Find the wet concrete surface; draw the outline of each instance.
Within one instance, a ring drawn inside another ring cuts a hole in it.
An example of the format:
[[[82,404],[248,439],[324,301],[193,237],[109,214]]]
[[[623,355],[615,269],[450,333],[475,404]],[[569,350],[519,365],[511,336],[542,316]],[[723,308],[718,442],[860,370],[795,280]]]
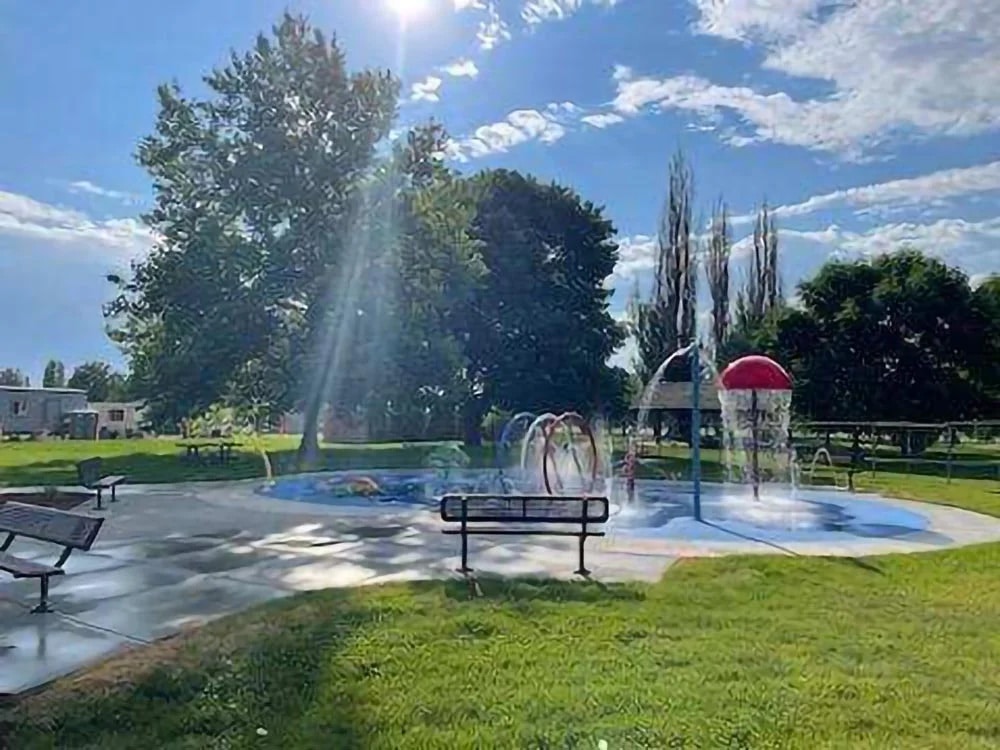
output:
[[[126,647],[144,644],[202,622],[301,591],[407,580],[454,577],[459,563],[459,539],[442,535],[440,520],[429,510],[374,510],[362,516],[256,497],[253,482],[148,488],[124,486],[119,502],[99,513],[107,519],[91,552],[73,554],[65,567],[66,575],[52,579],[50,597],[56,612],[42,615],[29,613],[39,597],[37,580],[15,581],[0,573],[0,694],[15,694],[77,670]],[[764,542],[723,533],[703,538],[633,539],[610,533],[608,538],[588,541],[586,562],[598,581],[657,580],[678,557],[739,553],[855,555],[915,551],[1000,539],[1000,521],[940,506],[922,506],[932,523],[926,532],[909,539],[855,539],[849,544],[798,544],[786,551]],[[470,562],[479,574],[573,578],[576,561],[576,540],[553,538],[473,537],[470,542]],[[55,561],[59,547],[16,540],[10,552],[29,559]],[[97,513],[90,504],[74,511]]]
[[[119,502],[99,512],[107,519],[91,552],[74,552],[65,566],[66,574],[50,579],[51,614],[31,614],[39,594],[38,580],[14,580],[0,573],[0,694],[15,694],[86,666],[129,646],[139,646],[217,617],[305,590],[453,576],[459,563],[457,539],[443,537],[434,514],[392,514],[339,518],[329,515],[275,513],[257,508],[240,509],[202,502],[199,489],[176,488],[173,493],[125,487]],[[527,544],[481,540],[472,543],[477,570],[508,574],[571,577],[575,561],[572,545],[560,540]],[[10,551],[25,558],[55,562],[60,547],[17,539]],[[663,557],[645,577],[657,578],[668,561]],[[621,569],[613,572],[634,578],[638,571]],[[74,512],[98,513],[92,506],[82,506]]]

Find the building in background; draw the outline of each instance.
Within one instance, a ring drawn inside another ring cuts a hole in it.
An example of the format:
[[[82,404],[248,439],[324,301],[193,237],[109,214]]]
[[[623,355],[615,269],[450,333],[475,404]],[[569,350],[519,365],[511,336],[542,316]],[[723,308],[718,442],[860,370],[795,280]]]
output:
[[[50,433],[61,433],[64,425],[64,418],[69,412],[87,410],[87,396],[83,390],[66,388],[44,388],[5,386],[0,386],[0,432],[5,435],[32,435]]]
[[[97,438],[102,439],[126,438],[142,433],[145,416],[143,402],[96,402],[89,404],[89,408],[97,413]]]

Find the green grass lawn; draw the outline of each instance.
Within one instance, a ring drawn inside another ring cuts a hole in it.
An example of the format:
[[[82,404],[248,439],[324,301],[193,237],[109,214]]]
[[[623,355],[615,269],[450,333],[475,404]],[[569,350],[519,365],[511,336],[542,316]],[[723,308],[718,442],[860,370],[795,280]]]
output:
[[[0,443],[0,486],[40,486],[76,484],[75,463],[93,456],[103,457],[105,473],[124,475],[133,483],[165,483],[191,481],[244,479],[265,475],[264,463],[258,450],[246,442],[233,452],[233,461],[225,466],[210,462],[196,463],[185,459],[177,437],[137,440],[73,441],[48,440]],[[425,466],[427,455],[436,444],[385,443],[381,444],[342,444],[321,446],[321,459],[315,469],[404,468]],[[297,470],[296,454],[299,438],[288,436],[265,436],[260,442],[271,458],[277,473],[288,473]],[[492,466],[492,449],[468,449],[473,465]]]
[[[855,559],[740,557],[689,561],[676,565],[654,586],[483,580],[478,598],[463,583],[424,583],[306,594],[225,619],[197,631],[127,654],[75,678],[63,680],[0,714],[0,734],[12,748],[501,748],[596,748],[603,738],[610,748],[994,748],[1000,746],[1000,574],[1000,543],[944,552]],[[996,483],[960,481],[947,485],[897,478],[883,489],[998,512]]]

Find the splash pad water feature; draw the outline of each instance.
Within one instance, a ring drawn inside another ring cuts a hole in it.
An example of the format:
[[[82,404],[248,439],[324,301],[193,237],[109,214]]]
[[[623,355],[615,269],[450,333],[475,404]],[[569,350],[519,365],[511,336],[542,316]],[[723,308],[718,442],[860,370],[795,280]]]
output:
[[[783,549],[802,544],[845,549],[856,542],[925,538],[931,525],[919,506],[835,488],[799,488],[799,469],[789,439],[791,379],[779,364],[763,357],[744,357],[717,373],[698,347],[692,344],[667,358],[643,393],[637,427],[629,434],[624,459],[615,466],[607,434],[577,413],[517,413],[504,427],[496,446],[493,469],[470,469],[467,455],[456,445],[434,449],[424,470],[347,472],[281,479],[259,492],[271,497],[363,512],[376,508],[381,512],[433,511],[443,494],[465,493],[509,497],[540,494],[608,497],[613,508],[608,547],[627,552],[653,545],[665,550],[685,549],[690,554],[718,554],[720,549],[746,550],[738,545],[750,541]],[[655,479],[655,461],[640,457],[638,442],[651,410],[647,399],[672,362],[687,357],[692,378],[690,475],[680,480],[663,472]],[[723,481],[703,482],[701,436],[703,385],[709,381],[717,385],[723,428]]]

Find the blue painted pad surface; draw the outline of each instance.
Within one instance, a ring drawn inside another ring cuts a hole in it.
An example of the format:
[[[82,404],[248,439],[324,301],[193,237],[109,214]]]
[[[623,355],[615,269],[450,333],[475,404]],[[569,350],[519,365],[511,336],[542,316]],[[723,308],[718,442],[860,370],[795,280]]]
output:
[[[734,534],[771,542],[831,542],[872,538],[898,538],[927,532],[929,524],[927,517],[876,497],[834,490],[798,489],[794,501],[780,495],[755,501],[746,487],[711,484],[703,485],[702,502],[704,524],[693,522],[690,484],[641,479],[636,486],[639,501],[621,510],[611,521],[615,534],[654,539],[731,540]],[[285,476],[257,490],[258,494],[275,499],[355,509],[370,507],[425,508],[436,511],[438,497],[449,492],[499,492],[500,480],[495,470],[450,470],[447,475],[431,470],[413,471],[375,470]]]

